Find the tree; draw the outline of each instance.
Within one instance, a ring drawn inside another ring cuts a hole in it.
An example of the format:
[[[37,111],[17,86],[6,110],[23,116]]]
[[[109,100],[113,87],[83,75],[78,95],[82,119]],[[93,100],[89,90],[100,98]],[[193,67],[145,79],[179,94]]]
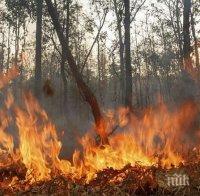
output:
[[[124,61],[124,47],[122,31],[122,24],[123,8],[123,4],[119,2],[116,1],[118,0],[113,0],[114,5],[114,9],[117,21],[117,27],[119,42],[119,49],[120,65],[120,79],[122,95],[121,94],[122,103],[123,105],[124,97],[125,82],[125,78]]]
[[[63,53],[66,51],[62,50],[61,59],[61,74],[63,82],[64,92],[63,101],[64,101],[63,105],[66,110],[65,102],[66,103],[67,101],[67,79],[65,70],[66,60],[66,55]],[[63,30],[65,30],[66,38],[66,43],[68,48],[69,46],[69,32],[70,28],[69,30],[70,18],[70,5],[71,1],[69,0],[68,0],[65,2],[64,0],[63,5],[63,12],[65,8],[66,10],[66,16],[67,14]],[[66,111],[65,109],[64,111]]]
[[[184,65],[184,69],[191,71],[192,67],[192,61],[190,56],[191,52],[191,48],[190,33],[190,23],[191,7],[191,0],[184,0],[184,4],[183,19],[183,53]]]
[[[132,73],[131,62],[130,45],[130,1],[128,0],[124,0],[125,12],[124,24],[125,32],[125,42],[124,40],[125,46],[125,70],[126,78],[125,83],[126,87],[125,94],[125,105],[129,107],[130,109],[132,106]]]
[[[42,50],[42,18],[43,12],[42,14],[43,6],[43,0],[37,0],[37,13],[36,30],[36,48],[35,65],[35,93],[39,98],[41,94],[42,84],[42,70],[41,66]]]
[[[102,140],[102,143],[107,143],[107,135],[105,129],[105,122],[100,109],[96,98],[92,91],[90,89],[83,80],[81,75],[78,69],[78,67],[69,47],[67,46],[67,42],[66,38],[63,33],[61,25],[59,21],[59,17],[57,11],[53,5],[52,1],[50,0],[45,0],[46,2],[49,14],[53,22],[53,24],[56,30],[63,52],[66,56],[71,72],[77,84],[79,90],[85,101],[90,105],[94,118],[96,126],[96,130],[97,132],[100,136]]]
[[[199,59],[198,44],[198,39],[196,35],[195,23],[194,12],[194,4],[193,6],[193,11],[191,13],[191,24],[192,34],[194,42],[194,50],[196,61],[195,59],[196,65],[197,70],[198,68],[199,75],[200,73],[200,64]]]

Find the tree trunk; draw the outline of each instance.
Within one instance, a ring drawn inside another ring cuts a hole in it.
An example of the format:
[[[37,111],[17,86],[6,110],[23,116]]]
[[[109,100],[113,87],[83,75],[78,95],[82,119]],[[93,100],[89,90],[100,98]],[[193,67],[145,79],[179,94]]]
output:
[[[121,18],[120,18],[117,7],[117,3],[116,0],[114,0],[114,5],[115,13],[117,20],[117,27],[119,39],[119,49],[120,65],[120,76],[121,92],[122,90],[121,95],[121,103],[124,104],[124,98],[125,82],[125,78],[124,61],[124,46],[122,32]]]
[[[43,0],[37,0],[37,15],[36,32],[36,48],[35,65],[35,95],[39,98],[41,96],[42,82],[42,74],[41,65],[42,47],[42,14]]]
[[[4,54],[5,56],[4,51],[4,46],[5,42],[4,44],[5,40],[5,35],[3,31],[2,33],[2,37],[1,50],[1,54],[0,55],[1,59],[0,57],[1,63],[0,68],[0,72],[3,72],[4,66]]]
[[[8,33],[7,46],[7,62],[6,69],[8,72],[10,61],[10,33],[11,35],[10,29],[10,25],[9,23],[8,29]]]
[[[63,112],[66,112],[67,108],[67,103],[66,105],[67,101],[67,96],[68,98],[67,93],[68,95],[67,90],[68,86],[67,83],[67,79],[65,71],[66,57],[66,56],[62,50],[61,65],[60,63],[61,67],[61,75],[63,83],[63,105],[62,103],[63,107],[62,105],[63,109]]]
[[[107,142],[107,135],[105,129],[105,123],[102,115],[96,98],[92,91],[90,89],[83,80],[81,75],[78,69],[78,67],[72,54],[71,51],[67,45],[67,40],[62,31],[62,29],[61,25],[59,21],[58,13],[53,4],[51,0],[45,0],[48,8],[48,11],[53,22],[53,24],[56,30],[63,52],[66,56],[71,72],[77,84],[79,90],[81,94],[85,100],[90,106],[93,114],[96,126],[96,130],[97,132],[100,136],[102,140],[102,144]]]
[[[191,23],[192,33],[194,41],[194,45],[195,55],[196,61],[195,59],[196,63],[196,67],[200,75],[200,66],[199,59],[198,44],[198,40],[196,36],[195,25],[194,16],[193,18],[193,13],[191,13]]]
[[[182,41],[181,31],[180,24],[180,13],[179,2],[181,1],[177,0],[176,1],[176,17],[177,29],[178,39],[179,55],[179,63],[181,68],[183,65],[183,56]]]
[[[126,82],[125,100],[125,105],[130,108],[132,108],[132,75],[131,62],[130,45],[130,0],[124,0],[125,12],[124,26],[125,28],[125,64]]]
[[[101,64],[100,55],[101,55],[100,52],[100,41],[98,38],[97,43],[97,60],[98,74],[98,87],[100,99],[102,102],[102,94],[101,89],[102,91],[101,86],[101,70],[100,65],[101,67],[100,62]]]
[[[191,6],[191,0],[184,0],[184,5],[183,22],[183,42],[184,40],[183,47],[183,51],[184,65],[184,69],[190,72],[192,69],[192,61],[190,55],[191,51],[190,34],[190,22]]]
[[[18,60],[19,48],[19,28],[20,30],[19,23],[19,19],[17,19],[15,29],[15,57],[14,62],[16,66],[18,64]]]
[[[66,75],[65,70],[66,60],[67,62],[66,55],[64,53],[63,49],[62,51],[61,62],[61,74],[63,82],[63,108],[64,114],[67,110],[67,104],[66,104],[68,100],[67,101],[68,97],[68,84]],[[69,12],[70,6],[70,0],[67,0],[66,3],[66,10],[67,12],[66,21],[64,25],[64,27],[66,35],[66,42],[68,48],[69,46],[69,30],[70,10]],[[64,4],[65,6],[65,0],[63,2],[63,9],[65,9]]]

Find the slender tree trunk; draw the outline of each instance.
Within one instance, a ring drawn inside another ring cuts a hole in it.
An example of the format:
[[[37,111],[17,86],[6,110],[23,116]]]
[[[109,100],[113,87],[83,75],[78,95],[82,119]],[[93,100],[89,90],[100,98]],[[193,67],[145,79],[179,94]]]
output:
[[[163,22],[161,22],[161,32],[163,44],[163,48],[166,53],[167,50],[167,45],[165,37],[165,32]]]
[[[146,107],[150,105],[150,94],[149,96],[150,88],[150,78],[149,74],[150,76],[149,71],[149,67],[147,61],[147,56],[145,53],[145,65],[147,72],[146,81],[145,86],[146,100],[145,98],[146,102]]]
[[[14,63],[15,67],[16,66],[19,66],[18,62],[19,52],[19,43],[20,37],[19,39],[20,30],[19,21],[19,17],[18,15],[16,19],[15,32],[15,55],[14,62],[13,61],[12,64]],[[17,87],[18,80],[14,80],[13,85],[13,92],[14,96],[17,96],[17,93],[20,91],[18,91],[19,89]]]
[[[166,1],[166,4],[168,7],[170,19],[174,34],[175,40],[176,43],[178,48],[179,48],[179,50],[177,54],[177,59],[179,62],[178,67],[179,65],[180,70],[182,69],[183,65],[183,63],[181,61],[180,50],[181,52],[180,45],[180,41],[178,33],[181,33],[179,32],[178,32],[178,28],[180,24],[181,23],[177,23],[177,21],[181,20],[180,19],[179,12],[179,8],[177,7],[178,5],[178,1],[179,1],[181,0],[177,0],[176,5],[176,11],[175,9],[176,14],[176,23],[175,25],[174,18],[174,10],[172,6],[171,5],[171,1]]]
[[[42,70],[41,66],[42,50],[42,18],[43,12],[42,14],[43,6],[43,0],[37,0],[37,14],[36,31],[36,48],[35,65],[35,95],[39,98],[41,96],[42,82]]]
[[[119,15],[117,7],[117,3],[116,0],[114,0],[114,5],[115,13],[117,20],[117,27],[119,39],[119,49],[120,65],[120,73],[121,71],[120,75],[121,91],[121,103],[124,104],[124,100],[125,84],[125,78],[124,61],[124,46],[122,32],[122,27],[121,22],[122,20],[120,16]]]
[[[150,75],[150,68],[149,68],[147,53],[144,54],[145,65],[147,72],[146,90],[145,94],[146,92],[146,106],[152,105],[151,104],[150,89],[151,88],[150,83],[151,78]],[[148,15],[146,15],[146,19],[145,22],[146,26],[145,30],[146,28],[145,34],[147,34],[147,38],[150,39],[149,33],[148,22]],[[144,41],[143,46],[145,50],[146,45]]]
[[[98,38],[97,43],[97,62],[98,66],[97,64],[98,70],[98,87],[100,99],[102,98],[101,93],[102,93],[101,90],[101,72],[100,65],[101,67],[100,62],[101,64],[100,55],[101,55],[100,52],[100,41]]]
[[[139,75],[138,75],[137,79],[139,83],[139,95],[138,99],[140,100],[139,103],[138,107],[139,106],[141,108],[143,108],[143,99],[142,86],[142,82],[141,75],[142,75],[141,71],[141,67],[139,59],[138,44],[138,42],[136,34],[137,34],[136,27],[135,28],[135,43],[136,47],[135,60],[137,66],[139,71]],[[137,95],[138,97],[138,94]]]
[[[195,52],[196,64],[196,68],[198,69],[199,75],[200,73],[200,66],[199,59],[198,44],[198,40],[196,36],[195,25],[194,16],[193,18],[193,13],[191,13],[191,25],[192,33],[194,41],[194,48]]]
[[[45,0],[48,8],[48,11],[53,22],[53,24],[55,28],[63,51],[66,56],[67,60],[73,76],[77,84],[79,90],[81,94],[85,100],[90,105],[94,118],[96,126],[96,130],[97,132],[100,136],[102,140],[102,144],[107,142],[107,135],[105,129],[105,124],[104,119],[102,115],[96,98],[92,91],[90,89],[83,80],[82,76],[79,72],[78,67],[72,54],[70,49],[67,46],[66,42],[67,42],[66,38],[63,33],[62,30],[61,23],[60,25],[58,13],[53,4],[51,0]]]
[[[66,54],[65,56],[64,51],[62,51],[61,64],[61,73],[63,84],[63,92],[64,90],[63,99],[63,105],[62,103],[63,107],[63,111],[66,112],[67,106],[67,96],[68,98],[67,91],[68,87],[67,83],[67,79],[65,71],[66,58]]]
[[[18,60],[19,48],[19,20],[18,18],[16,22],[15,37],[15,57],[14,61],[16,62],[14,62],[16,66],[18,64]]]
[[[10,25],[9,23],[8,31],[8,35],[7,48],[7,64],[6,69],[8,72],[10,61]]]
[[[184,0],[184,5],[183,22],[183,42],[184,40],[183,47],[183,51],[184,65],[184,69],[188,71],[191,71],[192,67],[192,61],[190,55],[191,51],[190,34],[190,22],[191,6],[191,0]]]
[[[120,72],[121,76],[121,92],[122,90],[121,95],[121,101],[123,105],[124,103],[124,96],[125,92],[124,94],[125,88],[125,77],[124,62],[124,45],[122,36],[121,27],[119,29],[119,33],[120,47],[119,51],[120,55],[120,70],[121,74]]]
[[[65,113],[67,109],[67,104],[66,104],[68,100],[68,84],[66,75],[65,70],[66,60],[67,62],[66,56],[63,50],[62,49],[61,65],[61,74],[63,82],[63,108]],[[66,42],[68,48],[69,46],[69,28],[70,14],[70,10],[69,12],[70,6],[70,0],[67,0],[66,3],[66,12],[67,10],[66,24],[64,26],[65,31],[66,35]],[[63,5],[65,2],[64,0]]]
[[[1,56],[0,54],[1,58],[0,60],[1,60],[0,72],[2,72],[4,67],[4,49],[5,35],[3,31],[2,34],[2,38],[1,51]]]
[[[132,73],[131,62],[130,45],[130,0],[124,0],[125,12],[124,26],[125,28],[125,64],[126,82],[125,100],[125,105],[130,108],[132,108]]]
[[[181,31],[180,22],[180,15],[179,2],[181,1],[177,0],[176,1],[176,15],[177,31],[178,39],[179,55],[179,63],[181,68],[183,65],[183,54],[182,39]]]

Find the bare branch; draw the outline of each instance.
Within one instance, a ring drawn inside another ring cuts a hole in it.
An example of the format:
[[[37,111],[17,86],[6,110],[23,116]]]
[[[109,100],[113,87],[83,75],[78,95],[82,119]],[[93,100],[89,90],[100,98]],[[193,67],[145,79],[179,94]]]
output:
[[[133,17],[132,17],[130,22],[132,23],[134,20],[137,14],[144,4],[145,4],[146,0],[142,0],[144,1],[139,5],[134,13]]]
[[[85,66],[90,55],[92,51],[94,46],[98,39],[101,31],[104,25],[105,21],[108,11],[107,9],[104,13],[104,15],[102,19],[102,21],[98,30],[98,32],[93,42],[87,55],[84,61],[82,66],[81,71],[82,72]]]

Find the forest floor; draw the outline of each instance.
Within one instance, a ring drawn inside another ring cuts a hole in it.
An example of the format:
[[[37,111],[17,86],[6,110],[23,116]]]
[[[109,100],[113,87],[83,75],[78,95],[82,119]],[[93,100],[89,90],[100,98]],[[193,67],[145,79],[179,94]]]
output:
[[[75,180],[75,182],[65,176],[60,175],[48,181],[41,181],[28,186],[27,182],[19,181],[15,184],[11,186],[3,186],[3,181],[7,178],[1,179],[0,190],[0,195],[59,195],[127,195],[193,195],[200,195],[200,163],[194,163],[196,164],[189,163],[191,164],[181,165],[177,168],[165,169],[158,167],[153,166],[149,167],[145,167],[137,165],[133,167],[129,165],[120,170],[115,170],[111,168],[106,169],[97,173],[96,178],[91,181],[87,184],[84,183],[84,179]],[[179,177],[173,182],[176,184],[169,184],[169,176],[173,176]],[[181,180],[181,176],[185,178]],[[184,179],[186,180],[184,183]]]

